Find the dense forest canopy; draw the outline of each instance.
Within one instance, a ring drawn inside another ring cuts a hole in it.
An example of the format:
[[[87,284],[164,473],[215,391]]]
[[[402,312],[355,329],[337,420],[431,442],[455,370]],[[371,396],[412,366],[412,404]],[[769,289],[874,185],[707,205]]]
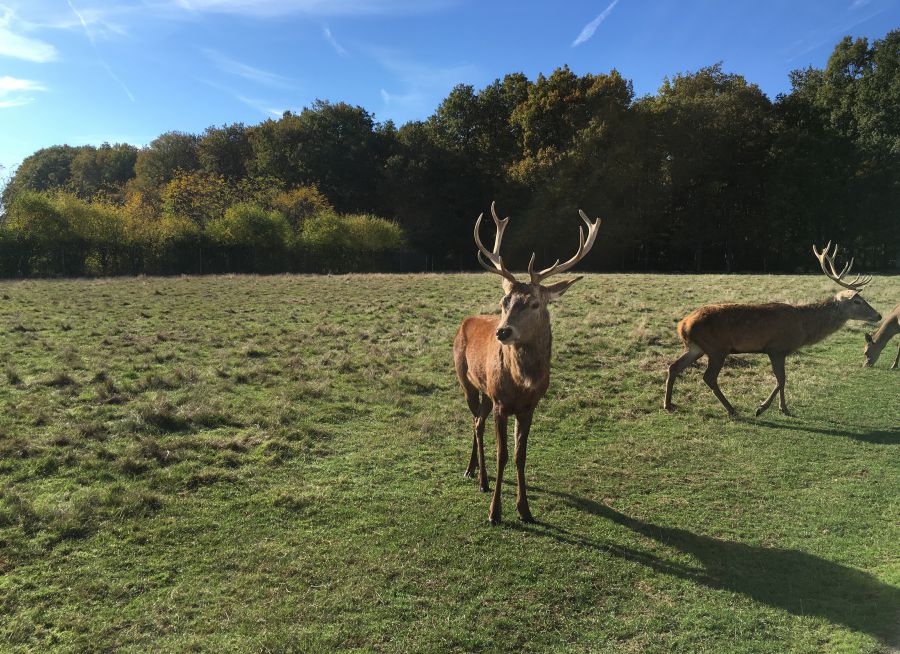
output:
[[[569,252],[577,240],[578,208],[603,219],[601,236],[583,268],[601,270],[740,270],[789,271],[813,268],[810,243],[836,240],[854,253],[860,269],[889,271],[900,264],[900,29],[875,42],[847,37],[838,43],[824,68],[792,71],[790,92],[771,100],[753,83],[716,65],[665,79],[656,94],[635,99],[631,82],[616,71],[580,76],[565,67],[532,80],[512,73],[481,89],[457,85],[427,120],[403,124],[379,123],[362,107],[324,101],[258,124],[209,127],[202,135],[166,132],[141,149],[125,144],[43,148],[23,161],[2,191],[4,214],[0,231],[0,275],[13,275],[455,269],[476,268],[471,231],[475,217],[496,200],[501,213],[513,216],[506,258],[511,268],[523,268],[533,248],[541,265]]]

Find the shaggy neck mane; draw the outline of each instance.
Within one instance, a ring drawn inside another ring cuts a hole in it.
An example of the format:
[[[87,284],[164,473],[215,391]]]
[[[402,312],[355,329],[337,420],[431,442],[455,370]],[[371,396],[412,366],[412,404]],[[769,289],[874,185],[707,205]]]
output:
[[[822,340],[840,329],[848,321],[847,317],[843,316],[838,302],[833,297],[823,301],[797,307],[802,314],[806,336],[805,345],[813,344]]]
[[[531,342],[527,343],[507,345],[501,345],[500,352],[501,361],[508,360],[510,374],[517,385],[528,387],[536,387],[544,378],[549,378],[552,336],[549,327],[545,334]]]

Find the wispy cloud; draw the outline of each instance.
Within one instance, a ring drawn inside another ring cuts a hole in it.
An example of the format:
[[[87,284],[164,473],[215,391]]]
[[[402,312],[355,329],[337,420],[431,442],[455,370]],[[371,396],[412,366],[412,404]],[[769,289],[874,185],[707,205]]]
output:
[[[364,52],[393,74],[402,88],[399,92],[381,88],[380,93],[386,109],[390,109],[394,117],[404,120],[425,114],[457,84],[472,80],[478,76],[478,68],[471,64],[463,64],[447,66],[431,65],[415,61],[405,53],[397,50],[381,47],[366,47]]]
[[[123,80],[115,73],[101,54],[97,46],[95,35],[90,25],[82,13],[78,11],[70,0],[66,0],[69,7],[78,20],[84,31],[90,43],[99,62],[112,80],[118,84],[132,103],[136,102],[135,97]]]
[[[572,42],[571,47],[576,47],[582,44],[592,38],[599,26],[605,21],[617,4],[619,0],[613,0],[597,17],[586,25],[584,27],[576,39]]]
[[[791,50],[800,49],[784,60],[789,63],[817,49],[829,44],[833,46],[835,40],[835,36],[842,33],[846,34],[853,28],[867,21],[884,12],[886,8],[871,11],[865,15],[849,22],[836,23],[827,28],[815,31],[804,38],[794,42],[790,48],[782,52],[787,55]]]
[[[199,81],[207,85],[228,95],[234,99],[254,109],[267,117],[281,117],[286,109],[280,109],[274,106],[271,102],[248,96],[229,87],[207,79],[200,79]]]
[[[457,0],[168,0],[167,7],[171,10],[194,13],[220,13],[259,17],[270,17],[294,14],[304,14],[320,16],[377,15],[418,14],[437,10],[456,4]]]
[[[20,106],[28,104],[35,99],[29,94],[33,92],[45,91],[47,89],[40,83],[32,80],[15,78],[10,76],[0,77],[0,108],[8,108]]]
[[[851,10],[859,9],[869,4],[873,0],[854,0],[850,7]]]
[[[13,24],[16,18],[14,12],[9,8],[0,6],[1,13],[0,18],[0,55],[40,63],[52,61],[57,59],[57,52],[53,45],[24,35],[13,31]],[[19,29],[26,29],[27,25],[19,23]]]
[[[295,86],[294,82],[288,78],[235,60],[213,49],[204,48],[200,51],[221,71],[256,83],[275,88],[289,89]]]
[[[336,40],[331,31],[329,27],[325,26],[323,29],[323,34],[326,40],[340,56],[345,57],[349,56],[347,50]]]

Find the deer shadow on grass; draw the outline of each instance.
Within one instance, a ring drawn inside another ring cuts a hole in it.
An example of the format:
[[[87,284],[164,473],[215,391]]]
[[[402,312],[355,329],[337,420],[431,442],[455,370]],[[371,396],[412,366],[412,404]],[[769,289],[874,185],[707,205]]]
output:
[[[891,645],[899,645],[900,588],[884,583],[867,573],[797,550],[764,547],[717,539],[678,528],[660,526],[630,517],[596,501],[570,494],[531,487],[536,494],[542,493],[560,498],[580,511],[612,522],[694,558],[697,563],[689,564],[668,560],[655,554],[610,542],[592,540],[561,527],[542,522],[520,528],[575,546],[592,548],[648,567],[660,573],[675,576],[714,589],[735,592],[767,605],[800,616],[817,616],[871,636]]]
[[[803,431],[831,436],[845,437],[864,442],[875,444],[881,444],[896,445],[900,444],[900,427],[870,430],[850,425],[835,428],[817,427],[802,424],[786,423],[780,423],[756,419],[748,419],[748,423],[763,427],[791,431]]]

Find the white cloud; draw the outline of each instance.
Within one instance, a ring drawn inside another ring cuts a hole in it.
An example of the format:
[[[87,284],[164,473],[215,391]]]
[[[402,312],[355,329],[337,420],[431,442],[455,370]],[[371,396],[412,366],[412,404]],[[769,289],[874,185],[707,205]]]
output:
[[[619,0],[613,0],[603,11],[602,13],[584,27],[581,32],[571,45],[572,47],[576,47],[589,40],[594,34],[602,22],[604,22],[617,4]]]
[[[286,109],[278,109],[270,102],[247,96],[229,87],[207,79],[200,79],[199,81],[207,85],[228,95],[246,105],[269,117],[281,117]]]
[[[206,48],[201,50],[207,58],[215,64],[218,69],[226,73],[246,79],[255,83],[271,87],[287,89],[292,88],[294,84],[289,78],[234,60],[215,50]]]
[[[392,91],[385,88],[380,88],[380,94],[390,118],[400,121],[414,119],[428,114],[434,107],[457,84],[473,80],[478,77],[478,68],[470,64],[443,66],[430,65],[414,61],[412,57],[403,52],[381,47],[367,47],[364,52],[393,74],[402,90]]]
[[[31,80],[14,78],[10,76],[0,77],[0,108],[8,108],[20,106],[30,103],[35,99],[29,93],[34,92],[46,91],[46,88],[41,83]]]
[[[337,41],[333,35],[329,27],[325,26],[323,29],[323,33],[327,41],[340,56],[345,57],[349,56],[347,50],[339,43]]]
[[[849,9],[859,9],[869,4],[873,0],[854,0]]]
[[[271,17],[292,14],[304,14],[322,16],[405,14],[425,13],[448,7],[457,0],[169,0],[156,5],[158,9],[162,5],[171,10],[195,13],[218,13],[260,17]]]
[[[0,17],[0,56],[6,56],[39,63],[44,63],[57,59],[57,50],[50,44],[13,31],[13,23],[15,19],[15,13],[8,7],[0,6],[3,13]],[[25,28],[16,21],[19,31]]]

